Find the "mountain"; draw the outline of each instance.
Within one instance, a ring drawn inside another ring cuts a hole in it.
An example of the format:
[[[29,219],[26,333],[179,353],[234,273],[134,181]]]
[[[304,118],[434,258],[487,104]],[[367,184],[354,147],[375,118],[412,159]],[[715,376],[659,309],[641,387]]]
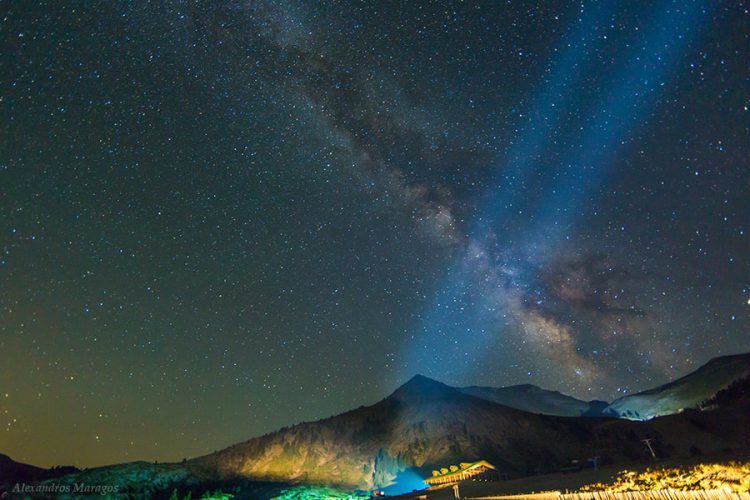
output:
[[[699,407],[714,396],[720,391],[736,381],[750,376],[750,353],[740,354],[715,358],[693,372],[679,379],[664,385],[642,392],[620,398],[614,401],[604,410],[604,414],[624,418],[636,420],[646,420],[654,417],[678,413],[686,409]]]
[[[226,480],[233,477],[250,477],[256,480],[313,483],[365,489],[397,484],[409,490],[434,469],[461,462],[485,459],[496,465],[501,472],[511,477],[558,470],[572,459],[598,455],[617,462],[648,459],[647,451],[640,439],[653,438],[658,453],[665,456],[687,457],[698,448],[702,453],[715,454],[738,445],[737,438],[748,423],[747,409],[726,411],[721,414],[721,425],[713,425],[711,412],[674,416],[645,423],[603,418],[597,419],[550,416],[528,413],[476,397],[423,376],[416,376],[380,402],[320,421],[301,424],[241,443],[188,463],[202,474]]]
[[[541,415],[512,408],[417,375],[380,402],[315,422],[302,423],[228,447],[217,452],[177,464],[156,464],[139,462],[89,469],[54,480],[54,484],[104,484],[118,486],[118,493],[164,499],[175,489],[183,495],[190,491],[196,498],[208,490],[242,488],[237,498],[273,498],[290,485],[328,485],[348,491],[386,487],[393,494],[423,487],[422,479],[441,467],[484,459],[495,465],[501,474],[510,478],[558,471],[572,460],[600,456],[600,463],[628,464],[653,460],[643,442],[647,437],[659,458],[681,461],[698,455],[723,456],[750,451],[750,384],[741,378],[706,398],[710,411],[689,410],[643,422],[616,418],[589,418]],[[669,386],[705,387],[695,380],[713,380],[737,363],[721,358]],[[573,404],[563,394],[552,399]]]
[[[8,455],[0,454],[0,491],[9,485],[20,482],[27,483],[58,477],[67,474],[73,473],[79,471],[75,467],[69,466],[60,466],[47,469],[14,461]]]
[[[530,414],[466,394],[456,389],[422,376],[416,376],[379,403],[316,422],[302,424],[236,445],[208,456],[196,459],[195,464],[221,477],[246,476],[272,481],[287,480],[340,485],[364,489],[385,486],[399,479],[399,474],[416,467],[422,474],[450,463],[486,458],[512,474],[524,474],[542,468],[553,468],[567,459],[583,452],[582,437],[588,431],[575,420],[559,421],[552,417]]]
[[[523,384],[499,388],[472,386],[458,389],[463,393],[498,403],[513,408],[532,413],[562,416],[600,416],[603,408],[607,406],[607,402],[597,401],[586,402],[558,392],[547,390],[531,384]]]

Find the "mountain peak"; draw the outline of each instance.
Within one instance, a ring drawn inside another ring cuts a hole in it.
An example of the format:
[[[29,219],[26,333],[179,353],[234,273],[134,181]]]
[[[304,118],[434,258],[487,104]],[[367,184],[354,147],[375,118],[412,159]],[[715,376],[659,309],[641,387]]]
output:
[[[418,384],[433,383],[442,384],[435,380],[425,376],[421,374],[416,374],[411,378],[403,385],[414,384]]]
[[[426,399],[433,399],[437,397],[448,397],[455,396],[460,393],[455,389],[438,381],[419,374],[417,374],[410,379],[391,394],[390,398],[401,400]]]

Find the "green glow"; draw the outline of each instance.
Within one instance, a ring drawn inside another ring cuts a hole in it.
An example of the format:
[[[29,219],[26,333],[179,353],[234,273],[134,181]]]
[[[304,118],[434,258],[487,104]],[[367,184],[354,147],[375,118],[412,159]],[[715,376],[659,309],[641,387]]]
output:
[[[201,496],[201,500],[228,500],[234,497],[234,495],[230,493],[226,493],[219,491],[211,493],[207,493]]]
[[[361,493],[343,492],[326,487],[306,486],[300,486],[283,491],[280,496],[275,497],[273,500],[317,500],[340,499],[353,500],[368,499],[370,496]]]
[[[225,493],[219,490],[213,492],[209,491],[202,494],[199,498],[199,500],[228,500],[234,497],[234,494],[230,493]],[[186,496],[180,497],[175,489],[173,490],[169,500],[191,500],[193,494],[189,493]]]

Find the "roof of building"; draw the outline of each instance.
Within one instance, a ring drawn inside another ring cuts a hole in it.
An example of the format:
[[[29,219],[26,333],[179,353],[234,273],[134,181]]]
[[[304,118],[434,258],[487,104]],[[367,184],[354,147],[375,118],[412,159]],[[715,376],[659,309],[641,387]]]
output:
[[[461,463],[457,470],[435,475],[432,476],[425,479],[426,482],[439,479],[442,480],[448,479],[452,476],[458,476],[468,471],[481,467],[490,468],[488,469],[496,470],[496,467],[484,460],[479,460],[479,461],[468,463]]]

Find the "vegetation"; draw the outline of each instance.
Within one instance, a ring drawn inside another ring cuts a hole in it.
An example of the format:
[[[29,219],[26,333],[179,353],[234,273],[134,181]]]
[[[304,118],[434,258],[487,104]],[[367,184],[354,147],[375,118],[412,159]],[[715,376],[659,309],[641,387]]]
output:
[[[217,490],[212,492],[207,492],[200,496],[198,500],[229,500],[234,497],[234,494],[222,492],[221,490]],[[177,490],[173,490],[169,500],[191,500],[192,495],[190,492],[185,496],[181,498],[178,494]]]
[[[745,377],[736,380],[726,387],[719,391],[712,397],[703,402],[698,406],[701,408],[710,408],[726,406],[744,397],[748,397],[750,394],[750,377]]]
[[[582,492],[605,491],[612,492],[651,491],[671,489],[676,490],[706,490],[727,489],[737,493],[750,493],[750,463],[743,463],[731,462],[724,464],[703,464],[682,467],[647,470],[643,472],[625,471],[621,472],[613,484],[596,483],[582,487]]]
[[[276,500],[334,500],[338,499],[345,500],[354,500],[367,499],[370,497],[363,493],[350,493],[338,491],[327,487],[305,486],[299,486],[284,491],[278,496],[273,499]]]

